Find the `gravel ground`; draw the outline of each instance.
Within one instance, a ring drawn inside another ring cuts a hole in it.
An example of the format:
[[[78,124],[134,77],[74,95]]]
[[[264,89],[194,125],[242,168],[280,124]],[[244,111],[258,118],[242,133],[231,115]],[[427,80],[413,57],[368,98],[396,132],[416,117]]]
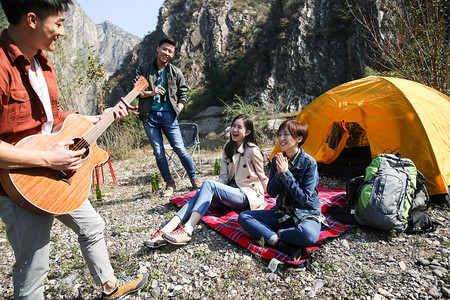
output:
[[[138,272],[149,272],[149,283],[139,294],[130,295],[127,299],[293,299],[441,299],[450,297],[449,257],[450,253],[450,232],[448,224],[450,212],[448,206],[432,206],[429,212],[437,220],[444,224],[436,232],[418,235],[410,235],[380,232],[354,225],[339,238],[326,241],[320,249],[311,253],[308,267],[293,267],[281,264],[275,272],[268,270],[268,261],[258,257],[213,230],[202,222],[195,229],[192,242],[185,246],[168,246],[147,252],[142,250],[142,242],[148,238],[152,229],[163,225],[175,214],[177,207],[167,199],[151,193],[149,186],[150,173],[157,170],[150,149],[133,151],[132,158],[112,162],[119,184],[115,186],[105,165],[106,184],[102,186],[103,202],[96,201],[94,193],[89,197],[106,222],[105,234],[112,263],[117,273],[125,275],[132,275]],[[57,220],[53,227],[51,238],[50,270],[46,285],[46,299],[96,299],[100,293],[90,276],[81,254],[75,235]],[[0,298],[12,300],[12,265],[15,259],[5,235],[4,225],[0,222]],[[214,158],[219,158],[219,152],[203,152],[203,174],[198,174],[201,180],[216,178],[212,173]],[[321,178],[321,185],[330,188],[344,188],[346,184],[329,178]],[[177,180],[176,195],[188,192],[189,180]]]

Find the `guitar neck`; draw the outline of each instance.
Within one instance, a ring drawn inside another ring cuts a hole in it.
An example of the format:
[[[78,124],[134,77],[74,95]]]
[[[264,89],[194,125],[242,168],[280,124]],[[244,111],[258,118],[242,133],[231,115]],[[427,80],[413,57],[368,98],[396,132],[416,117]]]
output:
[[[87,131],[83,137],[88,143],[90,145],[94,144],[99,137],[115,120],[114,111],[120,106],[120,102],[115,105],[113,110],[112,110],[102,117],[102,119],[90,129]],[[122,100],[129,104],[137,97],[139,93],[134,89],[126,95]]]

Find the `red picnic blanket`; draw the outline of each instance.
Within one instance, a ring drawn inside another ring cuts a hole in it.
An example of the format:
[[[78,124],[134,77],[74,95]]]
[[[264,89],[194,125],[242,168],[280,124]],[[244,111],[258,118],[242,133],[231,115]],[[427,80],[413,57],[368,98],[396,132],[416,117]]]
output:
[[[215,230],[247,249],[251,252],[259,256],[270,260],[274,258],[282,262],[297,265],[303,263],[308,257],[307,251],[299,261],[290,261],[289,257],[275,249],[264,247],[252,243],[253,237],[244,230],[240,226],[237,220],[239,212],[224,210],[219,210],[209,207],[202,219],[207,224]],[[346,190],[328,189],[319,186],[319,197],[323,212],[330,226],[322,228],[318,242],[313,246],[307,248],[307,250],[314,250],[318,249],[326,238],[337,237],[346,231],[351,225],[341,223],[335,220],[329,215],[325,213],[329,207],[334,206],[344,207],[346,203]],[[184,205],[199,191],[193,191],[184,195],[171,198],[174,203],[180,206]],[[265,200],[267,204],[266,209],[272,208],[275,204],[277,198],[271,198],[266,194]]]

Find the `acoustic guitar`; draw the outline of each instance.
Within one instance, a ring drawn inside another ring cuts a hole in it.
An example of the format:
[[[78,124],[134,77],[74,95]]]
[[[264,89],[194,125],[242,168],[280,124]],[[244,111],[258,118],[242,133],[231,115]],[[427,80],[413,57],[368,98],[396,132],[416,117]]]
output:
[[[97,138],[115,121],[114,113],[110,110],[95,126],[86,118],[77,114],[71,114],[64,120],[61,130],[56,133],[47,135],[39,134],[29,136],[19,141],[14,147],[37,150],[49,150],[59,142],[73,140],[74,144],[69,146],[69,150],[77,150],[86,149],[82,159],[82,166],[74,171],[60,171],[43,167],[6,170],[0,170],[0,181],[7,194],[21,206],[35,213],[43,215],[59,215],[71,212],[78,208],[86,199],[90,191],[92,170],[95,166],[107,161],[108,157],[107,152],[99,148],[96,143]],[[148,81],[141,75],[136,81],[132,91],[121,100],[129,107],[131,102],[148,87]],[[118,108],[120,102],[114,107]]]

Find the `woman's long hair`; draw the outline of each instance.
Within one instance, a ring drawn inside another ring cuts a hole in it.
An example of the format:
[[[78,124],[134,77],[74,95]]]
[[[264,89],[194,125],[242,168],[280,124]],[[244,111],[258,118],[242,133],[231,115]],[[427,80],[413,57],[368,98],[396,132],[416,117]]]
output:
[[[250,134],[244,137],[243,144],[244,149],[247,147],[248,143],[252,143],[257,145],[256,136],[253,122],[250,117],[244,114],[242,114],[235,117],[232,122],[231,125],[233,125],[236,120],[241,119],[243,120],[245,127],[246,130],[250,130]],[[237,149],[237,144],[232,139],[232,134],[230,129],[230,139],[225,146],[224,150],[225,154],[228,159],[231,159],[234,154],[236,153]]]

